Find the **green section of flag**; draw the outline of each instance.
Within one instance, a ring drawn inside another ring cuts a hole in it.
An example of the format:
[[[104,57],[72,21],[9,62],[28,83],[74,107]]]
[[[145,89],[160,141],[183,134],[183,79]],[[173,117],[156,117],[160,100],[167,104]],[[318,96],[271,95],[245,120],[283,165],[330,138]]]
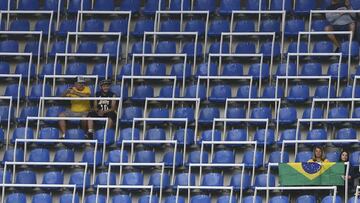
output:
[[[342,177],[345,173],[345,168],[343,163],[323,163],[321,169],[315,175],[308,173],[303,170],[303,164],[309,164],[307,163],[279,163],[279,171],[280,185],[285,186],[293,186],[316,185],[344,185],[344,181]]]

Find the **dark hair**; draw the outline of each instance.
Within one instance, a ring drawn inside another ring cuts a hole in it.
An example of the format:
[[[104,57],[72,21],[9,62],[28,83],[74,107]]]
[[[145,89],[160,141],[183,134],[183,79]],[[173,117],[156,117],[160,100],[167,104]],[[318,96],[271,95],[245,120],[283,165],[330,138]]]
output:
[[[312,159],[315,163],[317,160],[317,159],[315,155],[315,153],[316,149],[320,149],[322,153],[320,158],[322,162],[323,161],[325,160],[325,155],[323,147],[319,146],[315,146],[313,150],[313,155]]]
[[[344,149],[342,149],[342,151],[340,153],[340,162],[341,160],[342,162],[341,157],[343,153],[347,153],[348,156],[346,161],[345,162],[349,160],[349,157],[350,155],[348,151]]]

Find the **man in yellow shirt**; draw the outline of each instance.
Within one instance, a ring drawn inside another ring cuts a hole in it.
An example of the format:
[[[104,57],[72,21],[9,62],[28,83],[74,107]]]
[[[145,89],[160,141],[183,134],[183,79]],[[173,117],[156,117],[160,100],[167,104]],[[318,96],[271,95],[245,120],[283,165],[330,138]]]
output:
[[[71,100],[71,106],[70,110],[67,110],[59,114],[60,117],[86,117],[90,109],[90,101],[88,100]],[[82,77],[78,77],[77,80],[74,85],[65,91],[62,96],[65,97],[72,97],[76,98],[83,97],[89,97],[91,93],[91,91],[89,87],[85,85],[85,79]],[[59,123],[60,130],[62,134],[62,138],[64,138],[65,133],[66,129],[66,121],[64,120],[60,120]],[[85,129],[86,123],[86,121],[82,121],[81,124]]]

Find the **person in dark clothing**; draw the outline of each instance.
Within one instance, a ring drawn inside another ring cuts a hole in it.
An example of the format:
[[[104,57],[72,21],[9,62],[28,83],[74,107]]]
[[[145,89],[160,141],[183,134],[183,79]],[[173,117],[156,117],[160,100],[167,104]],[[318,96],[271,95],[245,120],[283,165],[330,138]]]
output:
[[[116,121],[117,116],[115,112],[117,107],[116,100],[109,100],[108,98],[114,97],[115,95],[114,93],[110,91],[111,84],[111,80],[104,80],[100,82],[100,91],[96,93],[96,97],[100,97],[104,99],[96,100],[95,99],[93,106],[93,110],[89,112],[88,117],[106,117],[110,118],[108,122],[108,128],[112,128],[114,124]],[[91,138],[94,132],[94,123],[91,119],[88,122],[88,136]]]
[[[356,179],[360,177],[359,168],[356,168],[352,166],[349,164],[348,182],[348,189],[349,193],[353,193],[355,191],[357,183],[356,185],[355,183]],[[340,161],[346,163],[344,162],[349,162],[349,152],[344,150],[340,152]],[[342,177],[345,179],[345,176]]]

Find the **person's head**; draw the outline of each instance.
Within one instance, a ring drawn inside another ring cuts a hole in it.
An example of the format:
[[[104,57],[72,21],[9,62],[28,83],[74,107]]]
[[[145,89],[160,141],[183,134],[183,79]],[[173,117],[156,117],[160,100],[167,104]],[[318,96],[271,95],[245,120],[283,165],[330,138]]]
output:
[[[78,77],[76,82],[75,82],[74,86],[77,90],[82,91],[85,87],[85,79],[82,77]]]
[[[106,93],[109,92],[111,85],[112,81],[110,80],[102,80],[100,83],[101,91]]]
[[[347,162],[349,159],[349,152],[345,150],[342,150],[340,154],[340,161],[343,162]]]
[[[323,148],[319,146],[315,146],[317,147],[314,147],[313,154],[313,158],[314,162],[316,160],[325,160],[325,157]]]

